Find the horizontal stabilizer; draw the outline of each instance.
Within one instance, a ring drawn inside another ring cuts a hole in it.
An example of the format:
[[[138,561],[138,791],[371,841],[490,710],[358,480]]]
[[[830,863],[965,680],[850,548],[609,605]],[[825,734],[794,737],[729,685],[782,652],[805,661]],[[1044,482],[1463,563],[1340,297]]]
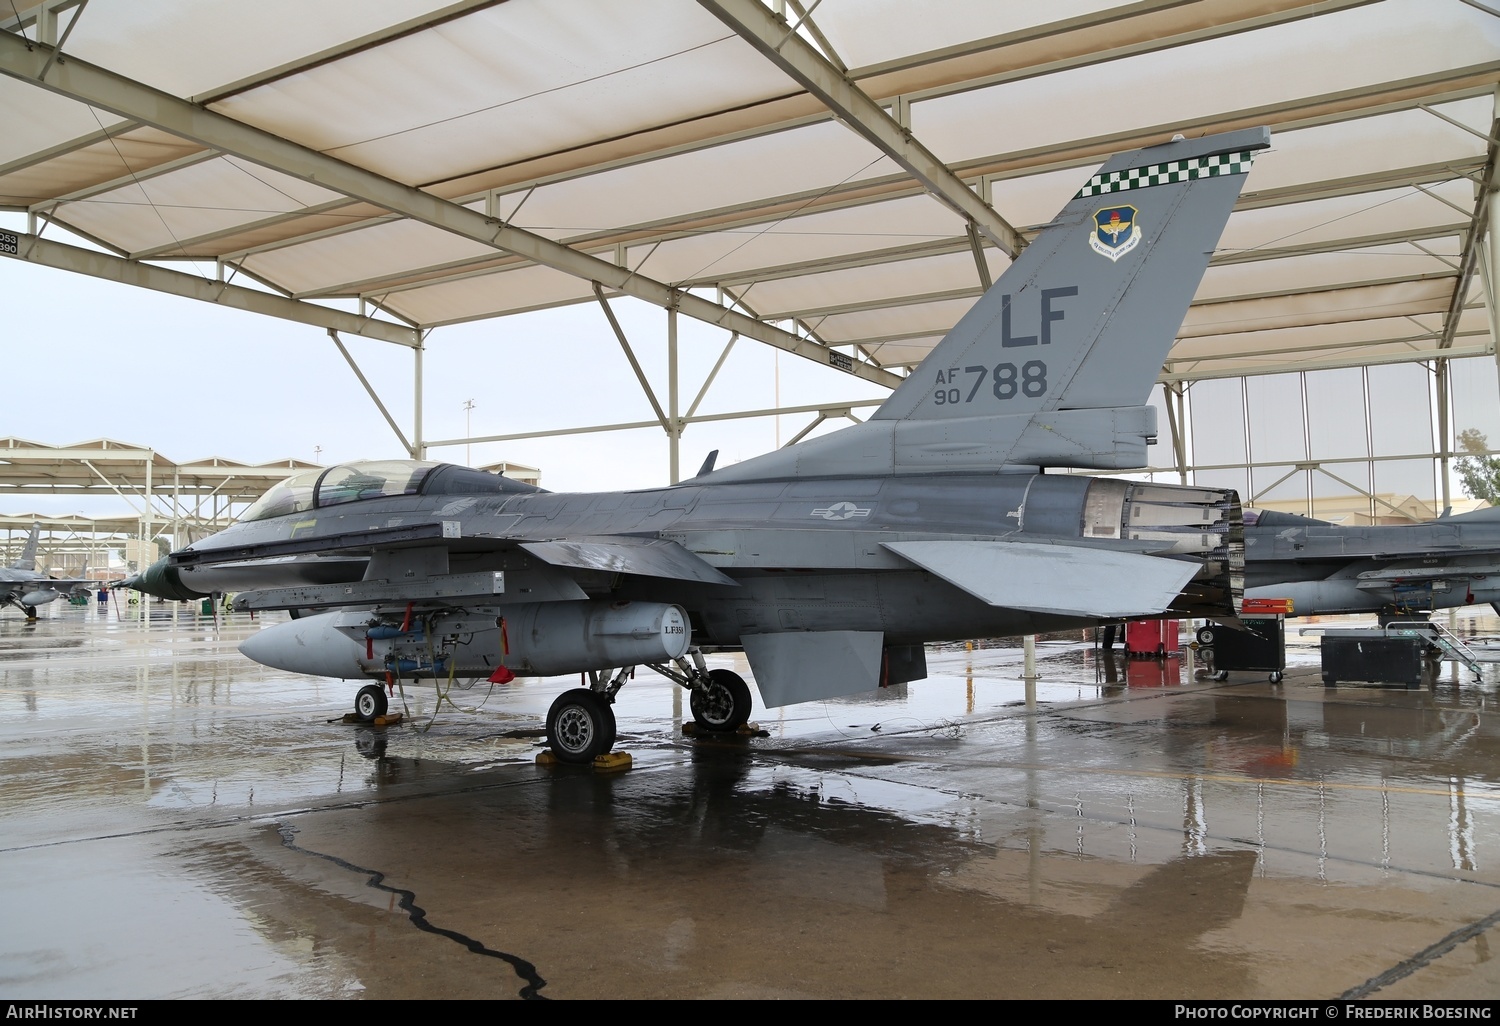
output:
[[[863,631],[827,631],[823,632],[784,632],[742,636],[741,641],[764,704],[773,707],[845,696],[874,690],[879,685],[884,633]]]
[[[702,559],[671,540],[627,537],[608,537],[521,543],[520,547],[551,565],[711,584],[737,586],[737,582],[719,571]]]
[[[991,605],[1040,613],[1108,619],[1156,615],[1166,611],[1199,569],[1199,563],[1091,547],[974,540],[885,542],[885,547]]]

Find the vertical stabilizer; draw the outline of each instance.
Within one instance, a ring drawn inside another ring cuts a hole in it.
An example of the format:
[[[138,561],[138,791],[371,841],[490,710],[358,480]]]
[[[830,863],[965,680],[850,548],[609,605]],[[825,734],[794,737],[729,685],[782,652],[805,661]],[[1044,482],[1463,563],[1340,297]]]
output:
[[[1175,142],[1118,155],[1106,162],[868,421],[719,471],[714,480],[938,473],[995,473],[1012,466],[1123,470],[1144,467],[1158,428],[1149,395],[1250,169],[1254,154],[1269,145],[1269,132],[1263,128]]]
[[[1106,162],[871,419],[944,419],[1144,405],[1258,150],[1269,145],[1269,132],[1263,128],[1170,143],[1118,155]]]
[[[11,565],[11,569],[30,571],[34,571],[39,547],[39,523],[33,522],[28,538],[18,559]]]

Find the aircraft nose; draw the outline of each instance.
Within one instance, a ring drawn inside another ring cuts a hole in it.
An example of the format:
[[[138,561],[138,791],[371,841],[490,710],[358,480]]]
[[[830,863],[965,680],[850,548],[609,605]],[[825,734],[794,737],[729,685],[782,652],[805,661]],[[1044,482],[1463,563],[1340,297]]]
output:
[[[177,601],[183,601],[205,597],[205,593],[198,592],[186,586],[182,581],[178,570],[168,565],[167,557],[163,557],[141,572],[120,584],[160,598]]]

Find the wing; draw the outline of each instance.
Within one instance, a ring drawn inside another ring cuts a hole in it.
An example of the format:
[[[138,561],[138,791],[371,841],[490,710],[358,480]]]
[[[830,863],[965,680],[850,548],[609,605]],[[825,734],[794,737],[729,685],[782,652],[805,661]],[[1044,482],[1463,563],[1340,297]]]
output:
[[[679,544],[670,540],[623,536],[522,543],[518,546],[554,566],[604,571],[701,583],[738,586],[737,582]]]
[[[1091,547],[958,539],[884,543],[885,548],[993,606],[1033,613],[1105,619],[1156,615],[1167,611],[1200,569],[1199,563]],[[763,699],[768,707],[835,698],[870,691],[883,683],[884,633],[867,631],[823,631],[819,632],[778,632],[743,636],[741,641]]]
[[[1091,547],[974,540],[934,540],[885,543],[886,548],[991,605],[1037,613],[1108,619],[1158,615],[1166,611],[1201,567],[1198,563]]]

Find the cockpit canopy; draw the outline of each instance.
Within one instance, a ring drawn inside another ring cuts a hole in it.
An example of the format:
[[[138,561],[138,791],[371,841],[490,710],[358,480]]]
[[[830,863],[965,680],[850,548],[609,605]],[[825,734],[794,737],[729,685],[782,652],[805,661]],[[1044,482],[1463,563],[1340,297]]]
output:
[[[391,460],[361,462],[308,471],[288,478],[272,487],[245,512],[240,522],[262,520],[357,501],[406,495],[475,495],[541,491],[534,486],[490,473],[456,465],[425,461]]]

